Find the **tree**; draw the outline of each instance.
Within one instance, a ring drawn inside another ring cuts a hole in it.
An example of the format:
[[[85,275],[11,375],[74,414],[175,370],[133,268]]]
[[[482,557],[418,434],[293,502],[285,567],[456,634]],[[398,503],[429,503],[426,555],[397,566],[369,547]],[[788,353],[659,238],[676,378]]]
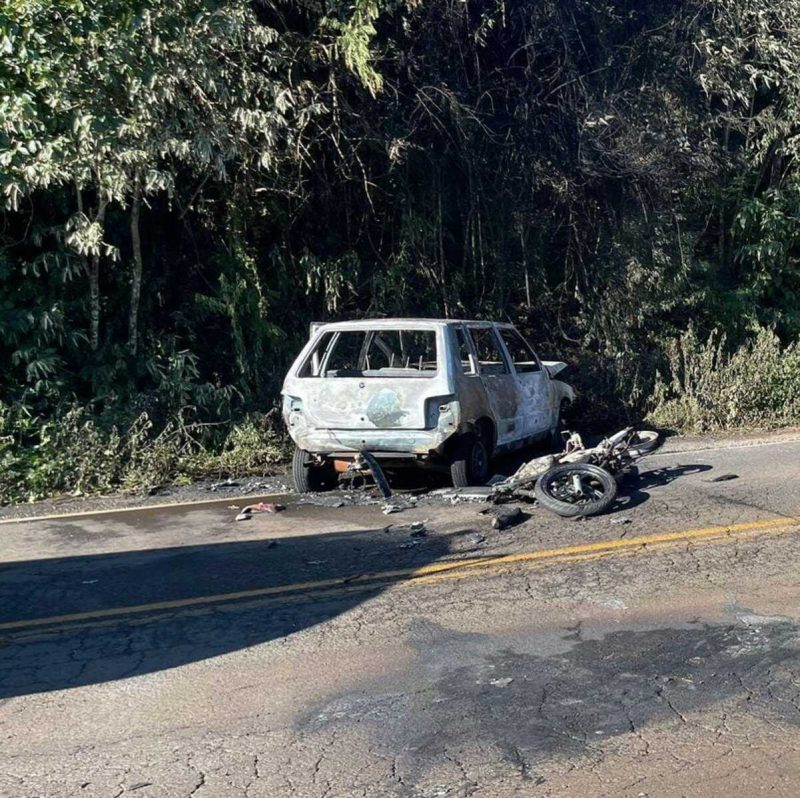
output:
[[[76,198],[65,224],[67,244],[86,261],[89,278],[90,345],[96,351],[100,341],[100,262],[119,258],[119,247],[106,240],[104,224],[110,205],[129,208],[132,261],[128,346],[136,353],[143,262],[139,224],[141,204],[158,192],[171,194],[179,170],[202,185],[209,177],[224,183],[234,169],[270,169],[292,147],[292,121],[303,123],[305,88],[290,81],[291,66],[281,51],[276,30],[260,22],[250,4],[241,0],[156,2],[53,0],[46,2],[16,0],[6,7],[0,29],[4,58],[0,81],[0,113],[3,117],[0,158],[4,171],[2,187],[8,209],[17,210],[23,197],[70,186]]]

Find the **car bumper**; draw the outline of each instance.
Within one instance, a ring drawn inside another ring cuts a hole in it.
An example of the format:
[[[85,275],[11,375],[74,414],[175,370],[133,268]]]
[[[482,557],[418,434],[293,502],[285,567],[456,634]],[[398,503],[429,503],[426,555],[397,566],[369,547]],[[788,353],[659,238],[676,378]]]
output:
[[[409,430],[387,429],[359,430],[306,429],[301,431],[290,428],[290,435],[298,447],[313,454],[328,454],[364,451],[423,456],[439,452],[446,441],[454,434],[454,430]]]

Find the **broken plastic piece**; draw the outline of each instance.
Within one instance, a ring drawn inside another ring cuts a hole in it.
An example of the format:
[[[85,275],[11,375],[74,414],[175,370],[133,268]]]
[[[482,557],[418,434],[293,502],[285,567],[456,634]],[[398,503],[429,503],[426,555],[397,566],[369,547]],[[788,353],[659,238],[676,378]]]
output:
[[[286,509],[284,505],[275,503],[269,503],[262,502],[244,507],[240,513],[235,518],[236,521],[249,520],[253,514],[262,513],[275,513],[280,512]]]

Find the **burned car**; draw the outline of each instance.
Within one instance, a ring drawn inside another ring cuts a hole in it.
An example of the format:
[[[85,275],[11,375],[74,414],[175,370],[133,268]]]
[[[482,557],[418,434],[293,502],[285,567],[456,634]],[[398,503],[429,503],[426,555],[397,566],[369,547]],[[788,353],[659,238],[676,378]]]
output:
[[[561,412],[575,399],[572,387],[554,378],[567,364],[541,360],[512,324],[461,320],[385,319],[312,325],[310,339],[288,372],[283,385],[283,417],[296,447],[292,470],[297,489],[302,492],[333,488],[343,461],[353,461],[362,452],[369,452],[386,467],[419,466],[449,471],[455,487],[486,484],[490,457],[559,434]]]

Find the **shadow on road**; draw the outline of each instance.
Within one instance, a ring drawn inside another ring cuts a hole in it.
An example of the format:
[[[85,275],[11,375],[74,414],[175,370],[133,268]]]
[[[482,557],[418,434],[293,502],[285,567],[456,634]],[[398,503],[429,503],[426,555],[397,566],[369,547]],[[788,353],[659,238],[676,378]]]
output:
[[[650,497],[649,489],[663,487],[682,477],[701,473],[711,470],[713,466],[706,464],[687,464],[653,469],[628,476],[623,480],[619,497],[609,510],[611,513],[624,510],[629,510],[646,502]]]
[[[172,668],[293,634],[340,615],[387,588],[391,580],[365,588],[341,583],[340,579],[393,569],[416,568],[440,559],[449,552],[451,536],[410,537],[408,530],[344,532],[260,540],[0,564],[0,699],[102,682]],[[202,598],[297,583],[331,581],[322,597],[295,595],[288,599],[240,596],[234,601],[205,602]],[[45,627],[1,628],[4,624],[87,612],[93,617],[63,619]],[[153,604],[149,611],[120,618],[101,617],[111,609]],[[177,609],[163,606],[163,602],[197,599],[197,605]]]

